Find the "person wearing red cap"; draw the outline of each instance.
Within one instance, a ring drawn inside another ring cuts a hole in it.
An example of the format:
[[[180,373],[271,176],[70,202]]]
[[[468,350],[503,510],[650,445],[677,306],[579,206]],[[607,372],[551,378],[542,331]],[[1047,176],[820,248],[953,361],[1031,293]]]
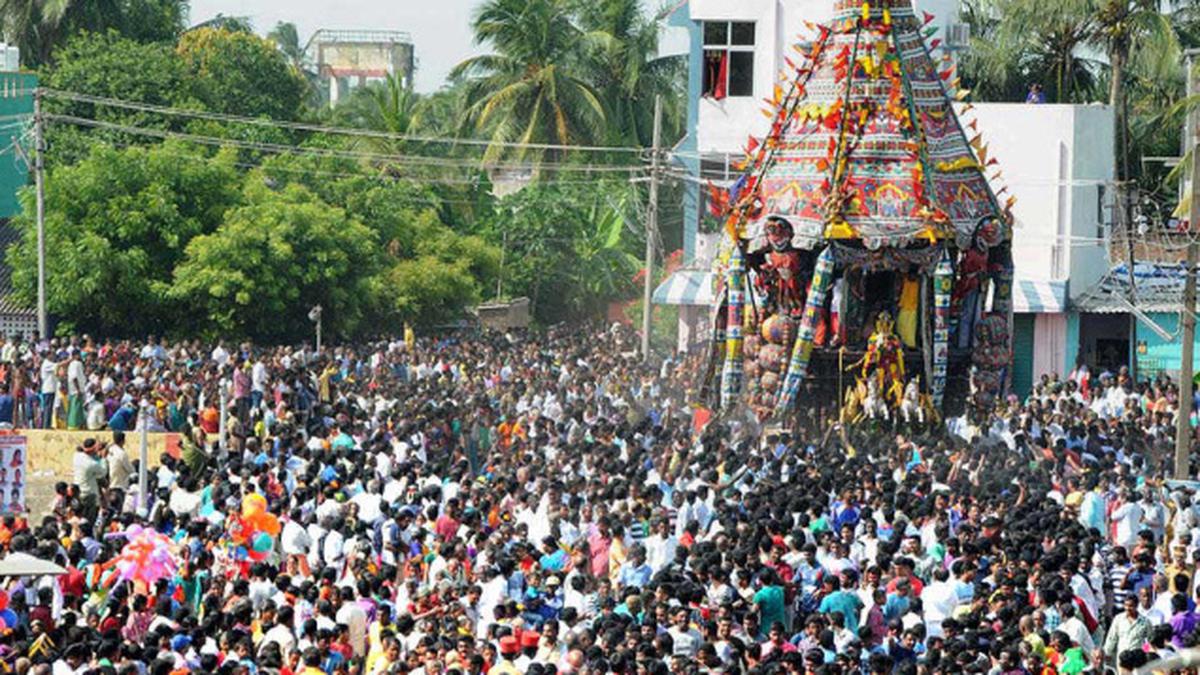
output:
[[[540,635],[532,631],[523,631],[520,637],[521,655],[513,661],[514,663],[521,672],[526,672],[528,668],[535,660],[540,642]]]
[[[500,658],[498,662],[488,670],[487,675],[520,675],[524,671],[514,664],[514,659],[520,654],[521,648],[521,643],[515,636],[507,635],[499,639],[499,646]]]

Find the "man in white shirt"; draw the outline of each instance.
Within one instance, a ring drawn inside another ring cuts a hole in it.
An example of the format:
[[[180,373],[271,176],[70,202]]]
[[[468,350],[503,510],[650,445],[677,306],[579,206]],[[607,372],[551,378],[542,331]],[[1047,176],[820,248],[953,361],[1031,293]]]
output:
[[[282,605],[277,612],[275,625],[265,632],[259,645],[260,655],[268,643],[275,643],[279,645],[281,654],[287,655],[295,649],[296,641],[292,626],[294,619],[294,609],[289,605]]]
[[[373,524],[381,517],[382,496],[380,494],[380,485],[378,479],[372,479],[368,484],[366,489],[350,499],[350,503],[358,505],[358,518],[362,523]]]
[[[47,354],[43,359],[39,368],[40,390],[40,404],[42,412],[42,428],[51,428],[55,399],[58,389],[58,380],[57,373],[58,363],[54,361],[51,355]]]
[[[1114,544],[1122,546],[1129,550],[1137,543],[1137,534],[1141,526],[1143,511],[1142,506],[1125,490],[1122,495],[1121,502],[1111,513],[1111,521],[1116,524],[1116,536]]]
[[[949,571],[943,568],[938,568],[934,573],[934,582],[924,587],[921,596],[925,622],[929,637],[940,637],[942,633],[942,624],[945,619],[951,616],[959,604],[958,595],[955,582],[950,581]]]
[[[703,643],[703,638],[701,634],[689,625],[689,609],[681,607],[676,609],[673,618],[673,624],[666,633],[672,638],[673,650],[674,655],[683,656],[690,659],[694,657]]]
[[[307,556],[312,545],[312,541],[309,534],[300,522],[301,518],[301,513],[299,509],[294,509],[282,527],[280,541],[280,546],[283,553],[288,556]]]
[[[134,467],[123,447],[125,443],[125,433],[117,430],[113,435],[113,443],[107,447],[107,455],[110,487],[124,489],[129,485],[129,480],[134,471]]]
[[[344,587],[340,589],[341,605],[336,614],[337,623],[345,625],[349,628],[350,643],[356,657],[362,659],[366,654],[368,625],[366,613],[354,599],[355,589]]]
[[[229,363],[230,353],[225,347],[223,341],[218,343],[211,353],[211,358],[220,368],[224,368]]]
[[[1071,641],[1079,645],[1087,662],[1092,662],[1095,645],[1085,623],[1078,617],[1076,609],[1068,598],[1059,607],[1063,620],[1058,629],[1067,634]]]
[[[252,409],[257,409],[262,403],[265,397],[268,383],[268,373],[267,368],[260,355],[256,359],[251,370],[251,405]]]
[[[674,561],[677,544],[676,538],[670,534],[670,525],[665,519],[660,518],[655,521],[654,526],[655,530],[654,534],[647,538],[643,544],[647,552],[647,562],[655,574]]]

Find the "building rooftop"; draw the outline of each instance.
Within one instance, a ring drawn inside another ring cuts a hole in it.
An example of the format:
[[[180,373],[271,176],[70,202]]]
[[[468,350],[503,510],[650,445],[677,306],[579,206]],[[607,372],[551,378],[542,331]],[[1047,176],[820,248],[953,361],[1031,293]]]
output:
[[[306,47],[317,44],[327,44],[346,43],[350,44],[373,43],[395,43],[412,44],[412,38],[410,33],[403,31],[360,29],[319,29],[314,33]]]
[[[1145,312],[1178,312],[1182,309],[1185,278],[1185,268],[1184,264],[1139,262],[1134,264],[1134,302],[1139,310]],[[1130,310],[1130,282],[1127,265],[1122,264],[1115,265],[1073,303],[1079,311],[1093,313],[1124,313]]]

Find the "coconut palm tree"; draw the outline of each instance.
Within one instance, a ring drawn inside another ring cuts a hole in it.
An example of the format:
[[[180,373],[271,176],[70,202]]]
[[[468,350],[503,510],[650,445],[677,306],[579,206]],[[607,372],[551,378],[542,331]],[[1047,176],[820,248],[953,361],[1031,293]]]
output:
[[[1115,118],[1115,175],[1120,181],[1131,177],[1127,88],[1128,74],[1131,58],[1139,58],[1145,67],[1161,66],[1163,61],[1177,63],[1181,60],[1180,45],[1170,17],[1162,11],[1160,0],[1096,0],[1100,3],[1096,9],[1090,42],[1093,46],[1104,50],[1108,60],[1109,80],[1109,104],[1113,107]]]
[[[524,146],[514,147],[505,144],[549,144],[564,145],[597,143],[604,139],[605,109],[596,91],[585,79],[577,48],[584,35],[572,22],[567,0],[487,0],[476,12],[472,25],[477,43],[491,49],[493,53],[472,57],[457,65],[450,76],[466,78],[468,90],[464,126],[485,133],[492,142],[483,154],[485,163],[508,157],[539,162],[547,158],[559,158],[562,154]]]
[[[999,94],[1005,98],[1023,97],[1025,87],[1034,82],[1043,84],[1051,101],[1059,103],[1087,101],[1095,85],[1101,65],[1084,55],[1084,48],[1093,36],[1095,0],[1056,0],[1050,3],[1039,0],[974,0],[968,3],[965,17],[972,27],[972,49],[964,58],[964,76],[969,85],[986,94]]]
[[[423,103],[422,98],[404,83],[402,75],[389,74],[384,80],[353,90],[351,95],[339,102],[332,112],[332,123],[341,126],[347,126],[398,135],[412,134],[417,128],[419,113]],[[401,154],[406,146],[402,139],[369,137],[363,141],[368,150],[383,154]]]
[[[294,23],[281,21],[266,35],[267,39],[273,41],[279,50],[286,57],[293,68],[300,72],[304,71],[305,67],[304,58],[305,60],[304,46],[300,44],[300,40],[297,28]]]
[[[662,95],[664,104],[664,137],[668,143],[682,135],[685,110],[686,59],[683,55],[658,57],[659,25],[643,11],[638,0],[576,0],[575,13],[585,37],[580,44],[584,48],[590,81],[599,93],[606,110],[608,144],[647,147],[652,143],[654,103],[656,95]]]

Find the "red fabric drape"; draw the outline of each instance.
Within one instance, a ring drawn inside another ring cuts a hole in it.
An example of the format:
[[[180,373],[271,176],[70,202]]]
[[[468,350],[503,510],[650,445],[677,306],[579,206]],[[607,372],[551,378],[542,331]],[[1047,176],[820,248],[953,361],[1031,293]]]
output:
[[[723,100],[727,95],[728,66],[729,64],[729,54],[727,51],[721,53],[716,82],[713,92],[713,98],[717,100]]]

